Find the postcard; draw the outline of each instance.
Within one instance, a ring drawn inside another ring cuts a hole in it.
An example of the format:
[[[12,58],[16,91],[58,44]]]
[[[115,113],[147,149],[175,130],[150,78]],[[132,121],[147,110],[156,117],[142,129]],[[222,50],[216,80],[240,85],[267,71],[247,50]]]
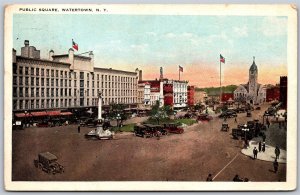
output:
[[[60,4],[18,4],[5,6],[5,70],[4,74],[5,92],[4,114],[5,189],[9,191],[240,191],[279,191],[296,190],[297,153],[297,8],[293,5],[242,5],[158,4],[115,5],[107,4]]]

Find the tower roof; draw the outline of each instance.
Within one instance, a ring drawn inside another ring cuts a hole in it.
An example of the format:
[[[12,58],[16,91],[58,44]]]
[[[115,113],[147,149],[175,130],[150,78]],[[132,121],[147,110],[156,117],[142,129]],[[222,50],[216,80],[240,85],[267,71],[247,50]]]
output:
[[[250,71],[257,71],[257,65],[255,63],[255,58],[253,55],[253,62],[250,68]]]

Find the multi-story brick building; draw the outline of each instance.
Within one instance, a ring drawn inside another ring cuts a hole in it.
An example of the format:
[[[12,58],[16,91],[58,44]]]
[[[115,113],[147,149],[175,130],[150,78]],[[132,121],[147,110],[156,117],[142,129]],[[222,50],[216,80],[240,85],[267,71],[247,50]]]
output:
[[[75,55],[73,49],[69,49],[68,54],[59,55],[55,55],[53,49],[49,53],[49,59],[40,59],[40,51],[33,46],[29,46],[29,41],[25,40],[25,46],[21,48],[21,55],[16,55],[16,50],[13,49],[13,111],[16,112],[42,110],[55,109],[78,108],[97,107],[98,92],[102,93],[104,105],[108,105],[112,103],[125,104],[137,104],[137,93],[138,71],[133,72],[118,70],[94,67],[94,57],[93,52],[89,52],[89,56]]]
[[[188,106],[193,106],[195,103],[195,98],[194,100],[195,94],[195,87],[193,86],[188,86],[187,89],[187,97],[188,101],[187,102]]]

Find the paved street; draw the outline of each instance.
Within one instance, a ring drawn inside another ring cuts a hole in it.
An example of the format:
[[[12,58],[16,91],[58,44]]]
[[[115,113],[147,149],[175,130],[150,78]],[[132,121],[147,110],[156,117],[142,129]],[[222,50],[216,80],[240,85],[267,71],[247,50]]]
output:
[[[286,164],[279,164],[279,170],[276,175],[273,171],[272,162],[257,160],[253,160],[249,157],[241,153],[243,141],[232,139],[231,132],[224,132],[220,131],[223,120],[215,117],[212,121],[200,123],[194,125],[187,128],[183,134],[171,134],[161,137],[161,139],[136,137],[131,133],[124,133],[116,134],[115,140],[86,140],[83,135],[92,129],[86,127],[82,128],[81,133],[77,134],[77,126],[73,125],[53,128],[38,128],[34,127],[19,131],[13,131],[13,147],[12,176],[14,181],[25,181],[30,180],[39,181],[160,181],[205,181],[208,174],[210,173],[214,176],[214,181],[231,181],[236,174],[243,178],[247,177],[251,181],[286,181]],[[48,151],[58,156],[60,164],[65,165],[65,174],[49,175],[34,167],[33,160],[37,157],[38,153]],[[238,123],[244,123],[249,119],[244,112],[238,115]],[[227,120],[231,128],[236,126],[233,118]],[[254,111],[253,117],[261,115],[264,109],[260,111]]]

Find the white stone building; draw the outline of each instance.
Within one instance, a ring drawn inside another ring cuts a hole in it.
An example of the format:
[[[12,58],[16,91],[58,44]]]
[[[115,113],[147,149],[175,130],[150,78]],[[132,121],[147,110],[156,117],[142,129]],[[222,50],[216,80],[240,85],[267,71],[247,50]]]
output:
[[[256,64],[255,63],[255,59],[254,57],[253,62],[249,70],[249,80],[247,84],[242,84],[237,87],[237,88],[234,92],[234,99],[235,101],[246,102],[252,104],[260,104],[266,101],[266,89],[263,85],[258,83],[258,69]]]
[[[187,88],[188,82],[186,81],[173,80],[172,82],[173,84],[173,96],[174,94],[173,102],[174,108],[182,108],[187,107]]]
[[[16,55],[16,50],[13,49],[13,111],[27,111],[53,109],[96,107],[98,98],[98,92],[102,93],[104,105],[108,105],[112,103],[127,104],[137,104],[137,93],[138,69],[134,72],[94,67],[94,57],[93,52],[89,52],[89,56],[75,55],[73,49],[69,49],[68,54],[59,55],[55,55],[53,49],[49,53],[49,59],[40,59],[40,51],[33,46],[29,46],[29,41],[25,40],[25,46],[21,48],[21,55]]]

